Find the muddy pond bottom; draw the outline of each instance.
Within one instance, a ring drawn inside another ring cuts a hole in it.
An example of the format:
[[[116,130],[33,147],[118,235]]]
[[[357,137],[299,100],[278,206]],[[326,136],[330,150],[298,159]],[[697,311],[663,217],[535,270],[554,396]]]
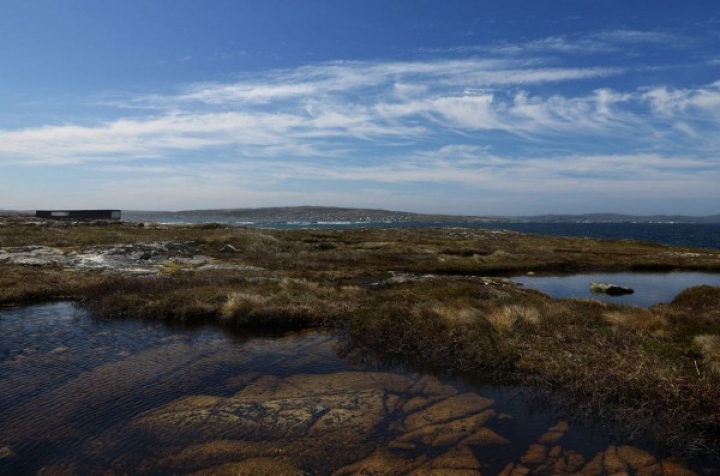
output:
[[[336,356],[333,337],[319,332],[298,332],[270,335],[232,333],[216,327],[184,328],[142,321],[97,321],[67,303],[0,311],[0,474],[24,475],[127,474],[263,475],[442,474],[462,475],[529,474],[692,474],[692,463],[670,459],[533,407],[528,389],[477,385],[399,369],[356,368]]]

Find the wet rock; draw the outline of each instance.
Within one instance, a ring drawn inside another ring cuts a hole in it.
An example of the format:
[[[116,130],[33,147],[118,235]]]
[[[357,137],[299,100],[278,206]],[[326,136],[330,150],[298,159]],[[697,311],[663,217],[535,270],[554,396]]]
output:
[[[638,470],[649,467],[657,463],[654,457],[641,449],[629,446],[622,446],[616,449],[618,456],[634,469]]]
[[[695,472],[689,470],[683,467],[678,463],[674,461],[670,460],[664,460],[662,463],[662,476],[697,476]]]
[[[405,427],[410,430],[416,429],[425,426],[439,423],[468,416],[469,411],[479,412],[491,406],[495,401],[482,397],[474,393],[465,393],[453,397],[447,398],[425,409],[412,414],[407,417],[404,422]]]
[[[476,471],[480,470],[482,466],[473,453],[468,447],[458,447],[460,448],[455,448],[440,456],[435,458],[426,465],[435,470],[439,469],[450,470],[467,470]],[[412,474],[421,474],[419,470]],[[434,474],[438,473],[437,471],[432,473]]]
[[[633,294],[634,290],[631,288],[618,285],[614,284],[604,283],[600,283],[592,282],[589,287],[590,291],[597,294],[603,294],[611,296],[619,296]]]
[[[462,444],[472,446],[501,445],[510,444],[510,440],[503,437],[494,431],[488,428],[480,428],[473,434],[462,440]]]
[[[188,468],[200,468],[220,465],[250,458],[266,457],[275,458],[287,455],[287,447],[279,446],[270,442],[251,442],[239,440],[218,440],[207,443],[191,445],[179,451],[172,451],[167,456],[156,459],[145,460],[139,467],[145,472],[152,472],[157,468],[171,469],[179,472]]]
[[[386,475],[407,474],[427,461],[427,459],[424,455],[417,460],[408,460],[393,454],[383,448],[377,450],[368,457],[356,463],[344,467],[334,472],[332,476],[376,475]]]
[[[585,462],[585,458],[579,453],[572,450],[570,450],[565,453],[564,458],[564,465],[563,470],[567,472],[574,472],[582,466]]]
[[[438,396],[452,396],[458,393],[454,387],[444,384],[436,377],[426,375],[418,379],[412,386],[410,390],[415,394]]]
[[[618,456],[616,447],[610,446],[605,453],[603,463],[605,470],[608,474],[619,474],[617,473],[625,474],[628,468],[625,462]]]
[[[412,384],[412,380],[392,374],[348,372],[330,375],[296,375],[283,379],[268,376],[260,378],[232,397],[194,396],[178,400],[147,414],[135,422],[136,427],[155,433],[160,438],[171,441],[177,438],[192,438],[203,435],[209,438],[221,435],[238,439],[261,437],[282,439],[309,436],[320,438],[335,433],[341,433],[349,439],[357,439],[369,434],[385,413],[384,398],[386,392],[404,392]]]
[[[193,476],[235,476],[239,475],[248,476],[265,476],[269,475],[278,476],[304,476],[306,473],[298,468],[290,459],[281,457],[277,458],[259,457],[261,458],[251,458],[238,462],[229,463],[196,472],[190,474]]]
[[[475,408],[465,409],[470,415],[465,417],[440,423],[433,423],[411,428],[396,439],[395,443],[419,442],[425,445],[436,446],[452,446],[463,440],[464,444],[480,445],[498,443],[506,443],[507,441],[489,429],[483,427],[487,421],[495,415],[494,410],[487,410],[477,414],[472,414]]]
[[[9,444],[29,438],[51,442],[78,434],[83,426],[95,419],[103,418],[101,412],[89,412],[87,408],[103,408],[103,412],[111,413],[124,405],[126,397],[150,401],[157,396],[177,387],[178,380],[190,386],[203,376],[196,369],[201,368],[206,372],[214,366],[219,367],[228,359],[221,352],[208,359],[199,359],[193,345],[177,343],[139,352],[121,361],[104,364],[81,374],[3,413],[5,421],[26,422],[4,428],[6,440]],[[43,415],[43,425],[38,425],[36,420],[28,419],[26,415]]]
[[[538,442],[548,444],[553,443],[557,443],[565,434],[569,428],[568,424],[565,422],[561,422],[551,428],[544,434],[540,438]]]
[[[470,445],[505,444],[507,440],[485,426],[488,421],[496,415],[495,411],[488,408],[494,401],[469,393],[444,398],[429,406],[420,408],[407,416],[404,421],[393,424],[390,428],[399,432],[398,437],[389,444],[395,448],[414,448],[418,445],[423,445],[439,447],[459,444]],[[407,403],[418,402],[417,397]],[[407,405],[411,408],[415,405]]]
[[[0,446],[0,459],[11,458],[15,456],[16,456],[16,454],[11,447],[7,446]]]
[[[547,455],[547,450],[546,446],[539,444],[532,444],[521,458],[521,462],[525,464],[539,464],[545,462]]]
[[[525,476],[530,473],[530,469],[522,465],[517,465],[513,463],[508,463],[504,470],[498,476]]]
[[[584,466],[580,472],[581,475],[586,476],[599,476],[603,474],[604,469],[603,465],[604,457],[604,452],[598,452],[595,457]]]

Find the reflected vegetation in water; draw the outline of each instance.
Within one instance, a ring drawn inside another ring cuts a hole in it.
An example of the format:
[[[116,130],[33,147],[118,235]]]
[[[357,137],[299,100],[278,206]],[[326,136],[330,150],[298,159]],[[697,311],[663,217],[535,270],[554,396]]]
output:
[[[681,464],[535,411],[524,406],[523,389],[480,386],[394,369],[354,368],[336,356],[332,337],[318,332],[296,332],[273,336],[230,334],[213,327],[189,329],[136,321],[97,322],[66,303],[0,312],[0,474],[328,474],[619,474],[691,474]]]
[[[594,299],[613,303],[646,307],[659,303],[669,302],[682,291],[690,287],[703,285],[720,286],[720,274],[716,274],[696,272],[675,272],[671,273],[599,273],[581,274],[566,276],[520,276],[512,279],[529,288],[538,290],[556,298],[579,298]],[[590,286],[591,282],[609,283],[631,288],[635,291],[631,294],[618,296],[609,296],[590,292]]]

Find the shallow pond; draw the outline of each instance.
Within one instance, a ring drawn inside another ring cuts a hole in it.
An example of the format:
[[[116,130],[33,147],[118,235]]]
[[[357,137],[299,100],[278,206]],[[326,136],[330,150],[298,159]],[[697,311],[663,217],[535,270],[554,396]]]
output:
[[[522,284],[526,287],[538,290],[556,298],[583,298],[600,300],[614,303],[647,307],[657,303],[670,302],[678,293],[690,287],[703,285],[720,286],[720,274],[716,274],[696,272],[673,272],[669,273],[599,273],[581,274],[566,276],[520,276],[512,279]],[[635,293],[616,297],[593,293],[588,289],[591,282],[610,283],[632,288]]]
[[[319,332],[294,332],[272,335],[230,333],[216,327],[184,328],[143,321],[96,321],[67,303],[0,311],[0,474],[200,474],[429,474],[435,471],[445,474],[609,474],[619,471],[641,474],[693,474],[681,471],[682,464],[558,417],[532,404],[531,392],[525,389],[480,385],[411,372],[401,368],[357,368],[336,356],[333,337]]]

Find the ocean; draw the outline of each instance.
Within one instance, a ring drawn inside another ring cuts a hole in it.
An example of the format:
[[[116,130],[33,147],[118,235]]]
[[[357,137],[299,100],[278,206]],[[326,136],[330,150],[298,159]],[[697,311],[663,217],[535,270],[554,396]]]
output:
[[[459,228],[502,229],[523,233],[553,236],[584,237],[600,239],[625,240],[633,240],[649,242],[672,246],[720,249],[720,223],[602,223],[597,222],[583,223],[572,222],[562,223],[528,222],[491,222],[479,223],[457,222],[357,222],[287,221],[247,222],[209,215],[197,216],[182,222],[202,223],[216,222],[232,225],[274,229],[335,229],[358,228]],[[181,222],[177,217],[152,217],[153,221],[172,223]],[[132,220],[134,216],[126,218]]]

